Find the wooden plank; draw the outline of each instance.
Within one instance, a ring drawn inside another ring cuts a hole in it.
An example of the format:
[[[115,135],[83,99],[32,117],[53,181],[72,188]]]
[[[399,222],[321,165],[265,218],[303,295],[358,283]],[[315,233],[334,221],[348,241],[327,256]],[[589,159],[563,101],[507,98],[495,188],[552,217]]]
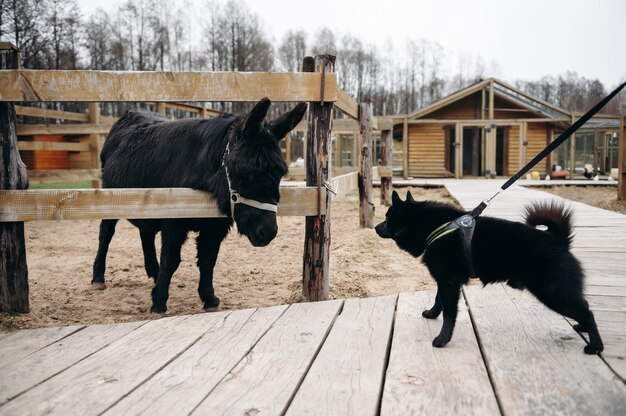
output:
[[[37,351],[21,360],[11,359],[11,364],[3,368],[0,374],[0,404],[4,403],[19,394],[55,375],[144,324],[146,321],[109,325],[98,325],[86,327]]]
[[[337,99],[336,105],[342,112],[350,117],[355,120],[358,120],[359,116],[359,104],[342,89],[337,87]]]
[[[587,414],[622,415],[626,413],[626,386],[618,379],[598,356],[587,356],[582,351],[585,343],[565,320],[539,303],[528,293],[506,288],[500,284],[484,288],[474,286],[465,288],[465,293],[472,317],[503,412],[508,415],[527,414]]]
[[[287,415],[376,415],[379,407],[379,396],[383,385],[387,351],[389,347],[397,295],[363,299],[347,299],[326,340],[287,411]]]
[[[160,415],[189,414],[248,352],[285,311],[286,305],[268,308],[234,311],[206,332],[195,344],[133,392],[108,410],[107,414],[115,415],[126,414],[141,414]]]
[[[26,101],[35,102],[42,101],[115,102],[158,101],[257,101],[265,97],[275,101],[321,101],[321,73],[227,72],[190,72],[90,71],[75,70],[69,71],[25,70],[9,70],[2,73],[3,81],[0,85],[0,101]],[[330,102],[337,101],[336,74],[328,72],[325,76],[324,85],[324,100]]]
[[[49,142],[27,141],[18,141],[18,146],[19,150],[24,151],[38,151],[42,150],[51,151],[74,151],[78,152],[90,150],[90,145],[86,143],[62,142]]]
[[[28,173],[29,183],[32,184],[50,183],[61,182],[71,182],[86,181],[101,178],[101,171],[98,169],[70,169],[68,170],[29,170]]]
[[[460,301],[458,317],[452,341],[442,349],[432,347],[432,340],[440,331],[442,319],[432,320],[421,317],[421,312],[433,306],[435,295],[435,291],[423,291],[411,293],[401,293],[398,302],[393,337],[382,400],[381,415],[459,414],[494,415],[500,414],[496,397],[491,385],[472,326],[465,303]]]
[[[0,407],[0,413],[5,415],[24,414],[100,414],[135,389],[155,373],[195,343],[206,331],[225,318],[228,313],[213,313],[188,316],[181,316],[151,321],[41,384],[38,385]]]
[[[218,385],[194,411],[193,415],[245,414],[274,415],[283,413],[318,351],[340,310],[343,301],[333,301],[293,304],[249,353]]]
[[[352,172],[350,173],[335,177],[331,179],[331,187],[335,193],[333,196],[333,199],[339,199],[352,192],[358,190],[358,172]]]
[[[101,134],[106,134],[110,131],[111,125],[109,124],[48,124],[21,124],[16,126],[17,135],[20,136],[45,135],[78,135]]]
[[[126,218],[204,218],[225,216],[219,209],[214,198],[208,193],[187,188],[137,188],[135,189],[76,189],[72,190],[52,189],[14,191],[0,191],[0,222],[49,220],[84,220]],[[278,207],[278,215],[290,216],[317,215],[317,201],[318,189],[314,187],[281,187],[281,200]]]
[[[165,103],[166,107],[179,110],[199,113],[200,115],[204,114],[203,118],[209,115],[213,117],[220,116],[223,112],[210,108],[200,105],[195,105],[187,103]]]
[[[47,328],[28,330],[20,330],[9,334],[0,339],[0,368],[3,368],[21,359],[42,349],[51,344],[56,342],[81,329],[81,326],[70,326],[59,328]]]
[[[87,122],[88,118],[87,114],[65,111],[56,110],[41,108],[25,106],[15,105],[17,115],[24,116],[43,118],[77,121]]]

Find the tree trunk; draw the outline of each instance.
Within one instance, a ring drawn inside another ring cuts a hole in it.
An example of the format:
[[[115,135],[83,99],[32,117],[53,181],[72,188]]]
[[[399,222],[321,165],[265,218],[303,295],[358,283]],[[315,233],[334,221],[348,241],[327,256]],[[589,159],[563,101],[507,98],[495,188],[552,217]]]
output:
[[[13,311],[23,313],[29,312],[29,298],[28,275],[23,222],[0,222],[0,311],[5,312]],[[0,150],[2,154],[0,161],[0,190],[16,190],[28,188],[28,180],[25,166],[21,160],[17,145],[15,108],[13,103],[0,102]],[[17,50],[12,45],[5,43],[0,43],[0,69],[17,69],[19,59]]]

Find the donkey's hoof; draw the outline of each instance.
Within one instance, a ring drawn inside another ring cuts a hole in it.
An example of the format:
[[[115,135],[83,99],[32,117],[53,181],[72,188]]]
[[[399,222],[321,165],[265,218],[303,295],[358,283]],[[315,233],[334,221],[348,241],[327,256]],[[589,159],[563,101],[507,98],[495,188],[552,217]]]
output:
[[[150,310],[150,313],[153,314],[158,314],[163,315],[166,313],[167,309],[168,308],[164,306],[162,307],[158,307],[153,305]]]
[[[604,349],[602,345],[599,346],[591,344],[589,344],[584,347],[584,353],[587,354],[591,355],[596,354],[600,354],[603,350]]]
[[[221,311],[221,307],[218,305],[219,306],[205,307],[203,308],[205,312],[216,312]]]
[[[91,282],[92,289],[97,290],[104,290],[106,287],[105,282]]]
[[[166,316],[165,312],[157,312],[151,311],[150,315],[151,319],[160,319]]]

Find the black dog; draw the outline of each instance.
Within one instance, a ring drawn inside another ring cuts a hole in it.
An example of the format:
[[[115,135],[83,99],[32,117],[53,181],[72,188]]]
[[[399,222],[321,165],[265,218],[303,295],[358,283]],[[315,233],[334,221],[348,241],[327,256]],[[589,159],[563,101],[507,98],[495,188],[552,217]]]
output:
[[[551,309],[577,321],[576,330],[588,331],[590,342],[583,350],[588,354],[602,353],[603,345],[594,318],[582,293],[584,273],[580,263],[569,250],[572,238],[571,211],[556,203],[537,203],[526,208],[526,224],[489,217],[477,217],[470,248],[464,250],[462,233],[458,229],[426,244],[431,233],[443,224],[461,217],[465,212],[446,204],[430,201],[415,201],[409,191],[405,202],[394,191],[391,205],[386,215],[386,220],[375,227],[379,237],[393,239],[399,247],[416,257],[423,254],[423,261],[436,281],[438,289],[434,306],[422,313],[425,318],[434,319],[443,311],[443,325],[439,334],[433,341],[433,346],[442,347],[450,341],[455,324],[461,285],[467,283],[470,277],[478,277],[484,284],[507,281],[509,286],[520,289],[528,289],[534,296]],[[548,231],[537,230],[538,224],[546,226]]]

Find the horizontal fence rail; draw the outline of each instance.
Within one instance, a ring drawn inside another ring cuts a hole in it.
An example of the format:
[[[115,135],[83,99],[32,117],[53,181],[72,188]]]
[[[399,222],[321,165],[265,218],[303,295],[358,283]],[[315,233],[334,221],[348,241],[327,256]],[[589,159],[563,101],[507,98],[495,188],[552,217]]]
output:
[[[0,190],[0,222],[16,222],[46,220],[88,220],[111,219],[199,218],[222,217],[226,216],[218,209],[215,199],[208,193],[187,188],[139,188],[135,189],[86,189],[64,190]],[[277,215],[288,216],[317,216],[320,212],[317,187],[280,187],[281,198]],[[322,197],[326,195],[325,188]]]
[[[335,73],[324,74],[324,88],[322,92],[322,73],[222,72],[191,72],[85,71],[76,70],[68,71],[33,70],[1,70],[0,101],[28,102],[54,101],[91,102],[125,102],[158,101],[162,102],[181,101],[230,101],[234,102],[255,101],[265,97],[275,101],[326,101],[332,102],[337,101],[338,90]]]

